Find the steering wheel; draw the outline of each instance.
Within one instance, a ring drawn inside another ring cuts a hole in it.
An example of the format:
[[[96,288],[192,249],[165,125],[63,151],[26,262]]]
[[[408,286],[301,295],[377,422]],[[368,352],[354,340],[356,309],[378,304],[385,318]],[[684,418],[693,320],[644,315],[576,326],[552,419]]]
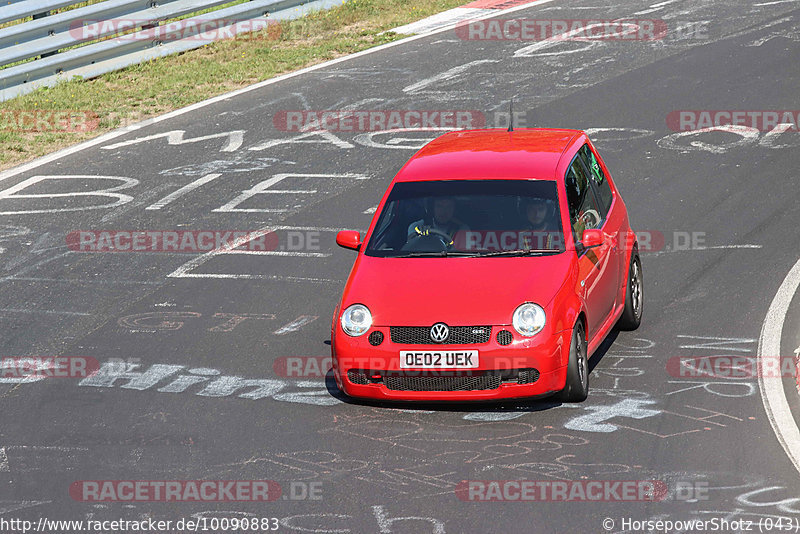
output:
[[[602,219],[597,211],[593,209],[588,209],[579,217],[579,221],[580,221],[584,224],[584,228],[596,228],[599,223]],[[593,217],[594,221],[587,220],[587,216]]]
[[[414,234],[402,248],[402,250],[423,250],[428,247],[423,246],[418,249],[423,243],[427,244],[429,243],[434,246],[438,245],[441,246],[442,250],[446,250],[452,246],[454,242],[450,235],[438,229],[427,226],[415,227],[416,236]]]
[[[428,232],[420,235],[433,235],[438,237],[442,239],[443,243],[448,247],[452,245],[454,241],[453,240],[450,235],[445,232],[435,228],[429,227],[425,227],[424,232]]]

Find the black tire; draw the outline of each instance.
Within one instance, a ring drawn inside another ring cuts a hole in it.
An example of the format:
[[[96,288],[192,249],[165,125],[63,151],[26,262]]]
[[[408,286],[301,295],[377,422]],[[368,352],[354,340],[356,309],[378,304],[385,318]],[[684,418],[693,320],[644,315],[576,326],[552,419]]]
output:
[[[631,257],[626,285],[625,302],[625,306],[622,314],[618,322],[618,327],[622,330],[634,330],[638,328],[641,322],[643,307],[643,281],[641,263],[638,253],[634,251]]]
[[[569,359],[567,369],[567,375],[565,387],[558,395],[559,399],[566,402],[582,402],[587,398],[589,387],[589,377],[588,350],[583,322],[579,320],[574,327],[570,346]]]

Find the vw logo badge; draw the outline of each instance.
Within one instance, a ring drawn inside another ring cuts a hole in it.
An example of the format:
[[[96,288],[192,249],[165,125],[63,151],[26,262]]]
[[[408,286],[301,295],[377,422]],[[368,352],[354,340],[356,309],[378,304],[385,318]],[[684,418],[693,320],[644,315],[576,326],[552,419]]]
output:
[[[449,336],[449,328],[446,324],[442,323],[437,323],[431,327],[430,334],[431,339],[435,342],[440,343],[446,341]]]

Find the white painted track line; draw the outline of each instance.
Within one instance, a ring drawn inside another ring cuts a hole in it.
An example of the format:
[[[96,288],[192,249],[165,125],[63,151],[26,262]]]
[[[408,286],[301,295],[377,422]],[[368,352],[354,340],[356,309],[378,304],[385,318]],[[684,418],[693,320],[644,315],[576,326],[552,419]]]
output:
[[[482,15],[491,14],[492,11],[498,11],[491,9],[457,7],[420,20],[415,22],[391,29],[390,31],[400,34],[413,34],[428,33],[443,26],[448,26],[454,23],[469,20],[474,20]]]
[[[764,377],[764,372],[759,372],[759,387],[766,412],[771,425],[780,443],[797,470],[800,472],[800,432],[791,413],[781,377]],[[758,349],[759,359],[780,358],[782,330],[790,304],[800,284],[800,259],[789,272],[778,290],[769,308],[762,329]],[[771,368],[780,369],[780,365]],[[761,368],[768,368],[762,363]]]

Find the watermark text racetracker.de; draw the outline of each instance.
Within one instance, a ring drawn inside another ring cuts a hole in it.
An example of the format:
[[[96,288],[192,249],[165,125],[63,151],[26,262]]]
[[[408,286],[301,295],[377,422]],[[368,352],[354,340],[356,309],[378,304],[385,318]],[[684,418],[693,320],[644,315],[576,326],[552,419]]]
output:
[[[331,132],[371,132],[404,128],[408,129],[423,128],[447,128],[464,129],[481,128],[486,126],[486,118],[483,112],[476,110],[443,110],[437,109],[407,110],[282,110],[273,115],[273,125],[278,131],[299,132],[324,130]]]
[[[99,127],[100,119],[99,114],[93,111],[83,110],[52,110],[37,109],[33,110],[0,110],[0,132],[33,133],[82,133],[95,130]]]
[[[303,251],[320,249],[320,231],[289,230],[269,232],[233,230],[78,230],[67,233],[66,242],[69,249],[76,252],[171,252],[194,253],[239,249],[253,251]]]
[[[325,356],[285,356],[277,358],[273,364],[273,371],[275,375],[284,378],[325,378],[334,366],[330,355]],[[338,360],[341,368],[362,370],[366,372],[385,367],[385,360],[377,357],[359,356],[340,356]],[[430,368],[425,370],[419,369],[403,369],[403,376],[470,376],[471,372],[467,370],[454,371],[450,369],[441,369]],[[531,362],[527,357],[519,356],[495,356],[494,361],[498,368],[524,368]],[[427,350],[416,355],[427,354],[431,354]]]
[[[668,34],[668,25],[663,19],[616,19],[612,20],[594,19],[543,19],[521,18],[483,20],[467,20],[459,23],[455,29],[456,35],[463,40],[542,41],[652,41],[663,40]],[[695,33],[701,31],[705,34],[705,29],[693,28]],[[685,26],[680,26],[685,34]]]
[[[92,357],[72,356],[33,356],[11,357],[0,357],[0,383],[27,382],[51,378],[79,378],[84,379],[92,375],[99,370],[100,364],[98,360]]]
[[[782,357],[778,356],[761,355],[757,357],[738,355],[715,355],[713,356],[678,356],[667,359],[666,369],[669,375],[674,378],[708,378],[734,380],[744,380],[760,378],[794,378],[800,385],[800,359],[793,356]]]
[[[669,113],[666,118],[666,122],[669,129],[676,132],[687,132],[729,126],[754,129],[760,132],[770,132],[778,128],[780,133],[791,132],[798,132],[798,125],[800,121],[800,110],[676,110]]]
[[[452,244],[456,250],[469,251],[498,251],[522,249],[559,249],[565,245],[565,237],[561,231],[513,230],[476,230],[459,230],[453,235]],[[635,246],[641,253],[669,251],[705,250],[707,236],[705,232],[693,231],[682,231],[664,232],[656,230],[639,230],[631,234],[606,234],[607,242],[612,245],[629,251]]]
[[[144,19],[119,18],[102,20],[90,20],[86,19],[74,21],[70,26],[69,35],[77,41],[85,42],[111,37],[121,41],[144,41],[169,42],[191,40],[196,40],[205,42],[232,39],[274,40],[280,36],[282,30],[279,22],[263,18],[223,19],[198,17],[168,22],[154,26],[152,20]]]
[[[81,480],[70,484],[69,495],[73,500],[81,502],[270,502],[280,499],[297,501],[322,500],[322,481],[293,481],[282,484],[273,480]]]
[[[668,493],[667,483],[659,480],[463,480],[456,486],[455,493],[460,500],[471,502],[651,502],[664,500]]]

